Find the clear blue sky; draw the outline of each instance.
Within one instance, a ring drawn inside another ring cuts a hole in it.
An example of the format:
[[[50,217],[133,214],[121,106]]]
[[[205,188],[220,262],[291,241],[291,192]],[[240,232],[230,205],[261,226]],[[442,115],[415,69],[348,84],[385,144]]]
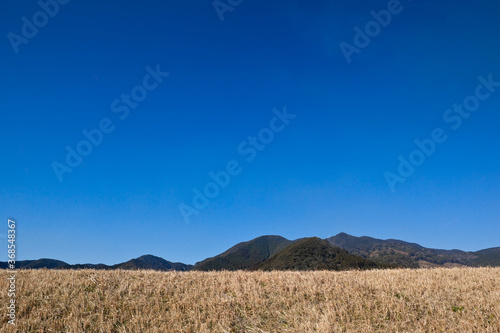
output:
[[[308,0],[244,1],[219,17],[211,1],[72,1],[59,7],[59,11],[15,52],[8,33],[22,36],[23,16],[30,21],[41,8],[36,1],[9,1],[0,3],[0,74],[1,139],[0,144],[0,216],[5,222],[0,234],[0,245],[6,246],[7,217],[18,219],[18,259],[56,258],[71,263],[116,263],[148,253],[190,264],[221,252],[236,243],[266,234],[278,234],[291,239],[308,236],[330,237],[340,232],[384,238],[397,238],[436,248],[475,250],[500,245],[500,87],[455,130],[442,118],[445,111],[475,92],[480,74],[500,82],[500,4],[495,1],[401,1],[399,13],[348,63],[339,46],[342,41],[354,45],[355,28],[374,20],[369,11],[387,9],[388,1],[342,1]],[[429,138],[434,128],[442,128],[448,137],[393,193],[384,176],[387,171],[397,173],[399,154],[407,158],[416,147],[414,140]],[[208,172],[224,170],[231,159],[237,161],[242,171],[187,224],[179,211],[179,204],[192,205],[194,187],[201,189],[212,180]],[[74,149],[84,137],[81,131],[95,129],[105,117],[111,120],[115,131],[103,135],[102,143],[60,182],[53,169],[53,161],[65,163],[67,145]],[[267,126],[274,116],[273,109],[284,110],[297,116],[249,163],[237,147]],[[143,81],[149,65],[153,71],[159,63],[161,71],[171,73],[122,120],[110,105]]]

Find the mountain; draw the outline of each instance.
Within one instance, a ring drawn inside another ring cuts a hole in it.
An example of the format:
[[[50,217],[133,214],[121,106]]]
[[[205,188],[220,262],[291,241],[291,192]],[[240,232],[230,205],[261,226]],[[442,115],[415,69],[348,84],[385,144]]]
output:
[[[122,269],[127,270],[148,269],[162,271],[168,271],[172,270],[181,271],[186,271],[191,269],[193,265],[188,265],[181,263],[173,263],[159,257],[151,255],[145,255],[138,258],[130,260],[126,262],[110,266],[103,264],[79,264],[71,265],[59,260],[47,259],[16,261],[15,269],[40,269],[44,268],[51,269],[96,269],[101,270]],[[8,269],[8,262],[0,262],[0,269]]]
[[[349,253],[344,249],[331,245],[328,241],[315,237],[300,240],[288,246],[262,263],[255,266],[254,269],[265,270],[335,270],[358,269],[366,269],[380,267],[376,263],[358,256]]]
[[[60,268],[68,264],[62,261],[51,259],[41,258],[43,259],[33,260],[16,261],[15,265],[15,269],[37,269],[44,268],[51,269]],[[0,269],[5,269],[9,268],[8,266],[8,262],[0,262]]]
[[[102,264],[76,264],[72,265],[68,264],[59,268],[63,269],[87,269],[106,270],[111,269],[111,267],[101,263]]]
[[[365,236],[361,237],[352,236],[345,233],[341,233],[326,240],[331,244],[340,247],[353,254],[358,255],[378,263],[393,265],[412,268],[443,266],[447,267],[458,266],[474,266],[492,264],[500,265],[500,248],[489,249],[476,252],[467,252],[459,250],[444,250],[427,248],[415,243],[411,243],[393,239],[382,240]]]
[[[270,236],[262,236],[246,242],[239,243],[221,254],[204,260],[195,264],[193,269],[202,271],[219,270],[240,270],[248,269],[264,261],[294,242],[279,236]]]
[[[262,236],[246,242],[239,243],[217,256],[200,261],[193,266],[181,263],[176,263],[151,255],[145,255],[125,262],[110,266],[103,264],[81,264],[71,265],[59,260],[45,259],[17,261],[15,269],[101,269],[105,270],[118,269],[132,270],[145,269],[164,271],[188,271],[193,269],[202,271],[221,270],[271,269],[328,269],[371,268],[374,262],[379,268],[398,267],[417,268],[421,267],[486,266],[500,266],[500,247],[491,248],[473,252],[469,252],[458,250],[443,250],[426,248],[418,244],[394,239],[383,240],[365,236],[361,237],[352,236],[345,233],[340,233],[323,241],[318,238],[304,238],[292,241],[280,236]],[[0,269],[8,269],[8,262],[0,262]]]
[[[192,265],[188,265],[181,263],[173,263],[166,260],[162,258],[151,255],[145,255],[138,258],[130,260],[126,262],[114,265],[109,268],[114,269],[134,270],[143,269],[149,269],[163,271],[169,271],[173,270],[178,271],[187,271],[191,269]]]
[[[36,260],[30,263],[22,268],[33,269],[45,268],[50,269],[59,268],[65,265],[67,265],[67,263],[57,260],[44,258],[42,259]]]
[[[472,264],[479,266],[500,266],[500,247],[495,247],[474,252],[474,254],[478,256],[478,257],[472,260]]]

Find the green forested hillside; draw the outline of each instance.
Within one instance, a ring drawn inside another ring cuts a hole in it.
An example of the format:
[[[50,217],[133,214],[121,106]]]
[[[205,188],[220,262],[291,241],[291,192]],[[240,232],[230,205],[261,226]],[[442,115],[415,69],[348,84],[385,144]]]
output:
[[[232,270],[247,269],[262,262],[271,256],[277,253],[293,242],[280,236],[262,236],[250,241],[239,243],[223,253],[215,257],[209,258],[195,264],[194,269],[206,271],[213,270]]]
[[[254,267],[254,269],[269,270],[334,270],[357,269],[362,269],[375,268],[380,267],[376,263],[355,255],[349,253],[343,249],[333,246],[325,240],[315,237],[302,239],[290,245],[264,262]]]

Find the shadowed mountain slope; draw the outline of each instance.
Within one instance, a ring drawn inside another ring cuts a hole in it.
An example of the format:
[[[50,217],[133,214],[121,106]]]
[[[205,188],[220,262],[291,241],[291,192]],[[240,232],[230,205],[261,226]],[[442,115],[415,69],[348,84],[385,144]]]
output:
[[[239,270],[248,269],[262,262],[268,258],[284,249],[287,246],[294,242],[279,236],[262,236],[249,241],[240,243],[239,243],[221,254],[204,260],[195,264],[194,269],[197,270],[207,271],[214,270]]]
[[[315,237],[302,239],[290,245],[283,250],[268,259],[264,262],[254,267],[254,269],[265,270],[334,270],[361,269],[378,268],[377,264],[361,257],[349,253],[345,250],[331,245],[328,241]]]
[[[168,271],[172,270],[181,271],[187,271],[191,269],[192,265],[188,265],[181,263],[174,263],[166,260],[162,258],[151,255],[145,255],[138,258],[130,260],[126,262],[111,266],[110,269],[138,270],[136,269],[149,269],[163,271]]]
[[[474,252],[474,254],[478,256],[478,257],[472,260],[471,263],[478,266],[500,266],[500,247],[495,247]]]

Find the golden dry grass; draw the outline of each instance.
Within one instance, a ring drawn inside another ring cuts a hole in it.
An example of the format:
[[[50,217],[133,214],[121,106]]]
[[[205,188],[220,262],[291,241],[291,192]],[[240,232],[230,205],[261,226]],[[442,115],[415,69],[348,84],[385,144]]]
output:
[[[399,332],[500,332],[500,268],[453,268],[448,269],[390,270],[332,272],[197,272],[107,271],[82,270],[76,271],[40,270],[19,271],[17,281],[18,324],[14,330],[8,323],[5,314],[8,286],[5,277],[0,280],[2,315],[0,332]]]

